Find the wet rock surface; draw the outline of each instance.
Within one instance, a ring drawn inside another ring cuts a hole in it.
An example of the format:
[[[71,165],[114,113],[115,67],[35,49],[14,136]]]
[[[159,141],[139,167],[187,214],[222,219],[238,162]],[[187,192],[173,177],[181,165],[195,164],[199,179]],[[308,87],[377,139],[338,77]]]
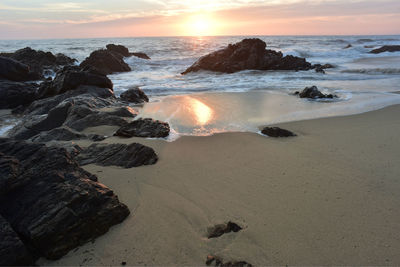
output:
[[[324,94],[320,91],[318,89],[316,86],[310,86],[312,87],[307,87],[300,92],[298,91],[295,92],[294,95],[298,95],[301,98],[306,98],[315,99],[326,98],[330,99],[337,98],[337,96],[332,94]]]
[[[38,80],[41,76],[41,74],[36,72],[32,72],[29,66],[13,59],[12,58],[4,57],[0,56],[0,79],[4,79],[12,81],[23,81]]]
[[[141,52],[134,52],[130,53],[131,56],[135,56],[139,58],[148,60],[152,59],[145,53]]]
[[[231,267],[252,267],[253,265],[245,261],[230,261],[224,262],[222,258],[217,256],[212,255],[208,255],[205,263],[206,263],[207,266],[212,266]]]
[[[170,129],[169,124],[165,122],[160,121],[149,118],[140,118],[140,119],[133,121],[130,123],[121,127],[114,135],[124,137],[142,137],[161,138],[169,136]]]
[[[297,135],[288,130],[277,127],[266,127],[262,129],[261,133],[270,137],[292,137]]]
[[[148,102],[149,100],[149,99],[145,93],[139,87],[135,87],[127,90],[120,95],[120,98],[124,101],[132,103],[139,103]]]
[[[237,232],[243,229],[237,224],[233,222],[229,221],[228,223],[224,224],[218,224],[212,227],[209,227],[207,230],[208,234],[207,236],[210,240],[210,238],[214,238],[222,236],[224,234],[232,232]]]
[[[381,47],[370,51],[369,53],[377,54],[385,52],[396,52],[400,51],[400,45],[386,45]]]
[[[254,39],[245,39],[235,44],[231,44],[227,47],[202,57],[181,74],[186,74],[192,72],[196,72],[201,70],[205,70],[228,73],[232,73],[243,70],[307,70],[312,69],[312,65],[303,58],[293,56],[289,55],[285,56],[280,52],[266,49],[266,42],[256,38]]]
[[[20,62],[25,64],[29,66],[31,71],[42,75],[46,69],[57,70],[63,66],[75,64],[76,60],[62,54],[57,54],[55,55],[50,52],[39,51],[29,48],[31,47],[26,47],[18,50],[13,53],[0,53],[0,56],[9,57]]]
[[[38,142],[40,143],[54,141],[67,141],[83,139],[88,139],[94,141],[101,141],[105,139],[105,137],[100,135],[94,134],[88,134],[90,135],[83,134],[73,130],[67,127],[58,127],[60,128],[55,128],[49,131],[44,131],[32,137],[31,140],[34,142]]]
[[[17,82],[6,80],[0,80],[0,109],[10,109],[15,108],[19,106],[24,106],[28,105],[34,100],[38,85],[34,83],[29,83]]]
[[[7,221],[23,243],[35,257],[45,257],[49,259],[58,259],[72,249],[107,232],[110,227],[123,221],[129,214],[128,208],[119,202],[117,196],[108,188],[97,182],[97,177],[80,168],[78,164],[65,149],[58,147],[47,147],[42,144],[14,140],[7,138],[0,138],[0,155],[3,162],[0,166],[0,172],[7,174],[1,176],[0,214]],[[17,246],[10,254],[19,255],[18,261],[23,259],[24,253],[18,254],[21,247]],[[4,265],[10,265],[14,263],[14,259]],[[0,247],[4,244],[5,240],[1,238]],[[9,167],[10,163],[14,167]]]
[[[111,165],[125,167],[125,168],[138,167],[144,165],[151,165],[157,163],[158,157],[152,148],[137,143],[133,143],[128,145],[122,144],[93,144],[88,147],[81,152],[76,158],[80,165],[95,164],[105,166],[109,166]]]

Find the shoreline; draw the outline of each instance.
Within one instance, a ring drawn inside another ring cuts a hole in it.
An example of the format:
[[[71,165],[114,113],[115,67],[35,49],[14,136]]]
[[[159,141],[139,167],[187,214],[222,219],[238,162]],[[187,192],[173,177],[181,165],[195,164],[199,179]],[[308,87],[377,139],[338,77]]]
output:
[[[139,142],[153,148],[159,156],[159,161],[156,165],[127,169],[89,165],[83,168],[97,175],[100,182],[110,187],[131,210],[131,215],[119,225],[112,227],[109,232],[90,243],[85,244],[57,261],[38,260],[39,265],[120,265],[122,261],[130,265],[204,265],[207,255],[216,255],[228,260],[244,260],[254,265],[400,265],[400,223],[399,198],[400,146],[397,134],[400,130],[400,105],[393,105],[382,109],[354,115],[298,121],[273,125],[293,131],[299,136],[291,138],[269,138],[253,133],[224,133],[203,137],[184,136],[173,142],[135,138],[123,139],[111,136],[103,143],[126,143]],[[207,239],[207,227],[232,220],[244,229],[237,233],[229,233],[214,239]],[[85,141],[77,141],[79,145],[85,146]]]

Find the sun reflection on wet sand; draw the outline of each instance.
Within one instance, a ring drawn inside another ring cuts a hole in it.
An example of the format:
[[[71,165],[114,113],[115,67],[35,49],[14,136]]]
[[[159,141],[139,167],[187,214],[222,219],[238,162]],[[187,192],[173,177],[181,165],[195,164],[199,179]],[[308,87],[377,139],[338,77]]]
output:
[[[209,122],[212,119],[213,115],[213,110],[208,106],[199,100],[191,97],[187,97],[189,108],[191,111],[198,124],[198,125],[203,126]]]

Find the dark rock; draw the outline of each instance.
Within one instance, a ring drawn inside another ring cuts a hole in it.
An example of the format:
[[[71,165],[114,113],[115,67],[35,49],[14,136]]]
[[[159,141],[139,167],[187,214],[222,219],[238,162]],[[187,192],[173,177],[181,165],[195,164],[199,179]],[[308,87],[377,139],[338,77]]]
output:
[[[30,139],[34,142],[40,142],[40,143],[52,141],[67,141],[83,139],[89,139],[93,141],[101,141],[105,139],[105,137],[103,136],[97,135],[91,134],[93,135],[86,135],[75,131],[67,127],[58,127],[60,128],[55,128],[49,131],[40,132],[39,134]]]
[[[160,138],[169,136],[170,128],[168,123],[159,121],[158,120],[154,120],[150,118],[146,118],[144,119],[140,118],[140,119],[134,121],[126,125],[121,127],[114,135],[124,137],[143,137]]]
[[[148,102],[149,100],[146,94],[138,87],[134,87],[134,88],[129,89],[124,92],[120,95],[120,98],[125,101],[133,103],[139,103]]]
[[[101,73],[105,75],[111,74],[115,72],[124,72],[131,71],[131,68],[125,63],[123,59],[123,55],[112,51],[102,49],[104,50],[98,50],[91,53],[90,56],[85,59],[80,65],[82,67],[92,67],[96,69]]]
[[[385,52],[396,52],[400,51],[400,45],[385,45],[387,46],[383,46],[377,49],[375,49],[369,52],[370,53],[377,54]]]
[[[351,43],[350,45],[349,43],[347,46],[342,49],[347,49],[352,47]]]
[[[130,52],[129,51],[126,47],[122,45],[109,44],[107,45],[106,46],[107,50],[118,53],[125,57],[127,57],[131,56]]]
[[[326,74],[325,73],[325,72],[323,68],[318,66],[319,67],[315,67],[315,71],[318,73]]]
[[[25,106],[30,104],[34,100],[36,92],[38,85],[34,83],[28,83],[16,82],[5,80],[0,80],[0,109],[6,109],[15,108],[21,105]]]
[[[242,227],[233,222],[230,221],[226,224],[218,224],[212,227],[208,228],[208,238],[215,238],[221,236],[226,233],[233,232],[237,232],[243,229],[242,228]]]
[[[319,89],[315,86],[310,86],[312,87],[307,87],[300,92],[297,92],[300,98],[308,98],[312,99],[325,98],[330,98],[330,99],[338,97],[336,95],[328,94],[324,94],[318,90]]]
[[[36,98],[39,99],[57,95],[77,88],[82,85],[89,85],[102,88],[107,88],[112,90],[113,86],[112,82],[109,78],[93,69],[88,68],[86,69],[82,69],[76,66],[68,66],[59,71],[58,71],[54,80],[44,82],[40,87]]]
[[[142,59],[150,60],[151,58],[146,54],[142,52],[134,52],[129,54],[132,56],[135,56]]]
[[[0,213],[8,222],[24,243],[35,255],[45,257],[52,260],[58,259],[76,247],[105,233],[110,227],[123,221],[129,214],[128,208],[119,202],[117,196],[108,188],[97,182],[97,177],[80,168],[78,164],[65,149],[56,147],[47,147],[41,144],[24,142],[5,138],[0,138],[0,153],[6,156],[15,158],[18,162],[20,170],[16,178],[9,182],[10,188],[6,193],[0,196]],[[1,238],[0,243],[5,242]]]
[[[206,265],[209,266],[213,264],[214,262],[214,266],[229,267],[252,267],[252,264],[249,263],[245,261],[229,261],[224,263],[222,258],[212,255],[208,255],[206,261]]]
[[[7,221],[0,215],[0,266],[26,266],[34,264],[34,258],[23,243],[19,237],[15,232]]]
[[[12,81],[23,81],[36,80],[40,79],[41,75],[37,73],[31,71],[29,66],[20,62],[17,61],[11,58],[5,57],[0,56],[0,78],[6,79]]]
[[[122,264],[120,265],[125,266],[126,264],[126,262],[124,261],[120,263]]]
[[[295,136],[297,135],[285,129],[282,129],[278,127],[265,127],[261,132],[263,133],[261,134],[267,135],[271,137],[288,137]]]
[[[136,167],[144,165],[151,165],[156,163],[158,159],[157,155],[152,148],[137,143],[133,143],[128,145],[122,144],[93,144],[88,147],[81,152],[75,159],[81,164],[79,165],[96,164],[104,166],[108,166],[112,165],[119,166],[127,168]]]
[[[28,65],[33,72],[42,74],[44,70],[49,69],[56,70],[60,67],[66,65],[70,65],[74,64],[76,60],[68,57],[62,54],[54,55],[50,52],[37,51],[30,48],[31,47],[28,47],[18,50],[13,53],[4,53],[0,54],[2,56],[10,57],[27,65]]]
[[[283,57],[281,52],[270,50],[266,50],[266,43],[259,39],[245,39],[235,44],[231,44],[227,47],[202,57],[186,70],[182,74],[204,70],[214,71],[227,73],[231,73],[247,69],[254,70],[308,70],[312,68],[312,65],[303,58],[295,57],[290,55]]]

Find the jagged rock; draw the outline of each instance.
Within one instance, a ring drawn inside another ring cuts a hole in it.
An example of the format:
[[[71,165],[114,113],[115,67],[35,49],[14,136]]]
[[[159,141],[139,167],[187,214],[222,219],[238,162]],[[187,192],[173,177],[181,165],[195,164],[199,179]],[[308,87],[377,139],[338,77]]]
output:
[[[85,59],[80,65],[82,67],[93,67],[101,73],[105,75],[111,74],[115,72],[124,72],[131,71],[131,68],[125,63],[123,59],[123,55],[113,51],[107,50],[101,49],[103,50],[97,50],[91,53],[90,56]]]
[[[296,136],[296,134],[292,133],[292,132],[285,129],[284,129],[277,127],[265,127],[261,132],[263,133],[261,134],[267,135],[271,137],[289,137]]]
[[[82,139],[88,139],[94,141],[101,141],[105,139],[105,137],[100,135],[92,134],[88,135],[80,133],[71,129],[67,127],[58,127],[60,128],[55,128],[49,131],[47,131],[41,132],[30,139],[34,142],[41,142],[39,143],[54,141],[68,141]]]
[[[299,95],[300,98],[308,98],[313,99],[324,98],[328,98],[332,99],[333,98],[337,98],[337,96],[332,94],[324,94],[318,90],[319,89],[315,86],[310,86],[312,87],[307,87],[301,91],[302,92],[297,91],[293,94],[298,95]]]
[[[124,137],[143,137],[160,138],[169,136],[170,129],[169,124],[165,122],[160,121],[149,118],[140,118],[140,119],[133,121],[117,130],[117,132],[113,135]]]
[[[289,55],[284,57],[281,52],[270,50],[266,50],[266,44],[263,40],[257,39],[245,39],[235,44],[231,44],[227,47],[202,57],[186,70],[182,74],[204,70],[214,71],[227,73],[231,73],[243,70],[297,70],[308,70],[312,68],[312,65],[303,58],[301,58]]]
[[[249,263],[245,261],[229,261],[224,263],[222,258],[212,255],[208,255],[206,261],[206,265],[209,266],[213,264],[215,265],[213,266],[228,267],[252,267],[252,264]]]
[[[57,72],[56,77],[51,81],[47,81],[42,84],[39,89],[36,98],[39,99],[57,95],[77,88],[82,85],[89,85],[98,87],[103,88],[113,89],[113,84],[109,78],[93,69],[88,68],[82,69],[76,66],[68,66]]]
[[[146,54],[142,52],[133,52],[131,53],[130,54],[130,55],[135,56],[142,59],[150,60],[151,58]]]
[[[139,103],[148,102],[149,100],[146,94],[138,87],[134,87],[127,90],[120,95],[120,98],[125,101],[133,103]]]
[[[62,54],[53,55],[51,52],[36,51],[29,47],[17,50],[13,53],[1,53],[0,56],[10,57],[29,66],[32,71],[41,75],[43,74],[44,70],[49,69],[56,70],[62,66],[74,64],[76,60],[68,57]]]
[[[20,62],[17,61],[11,58],[5,57],[0,56],[0,78],[6,79],[12,81],[23,81],[36,80],[40,79],[41,75],[39,73],[33,72],[31,71],[29,66]]]
[[[377,54],[385,52],[396,52],[400,51],[400,45],[387,45],[383,46],[377,49],[371,50],[369,53]]]
[[[81,152],[76,158],[80,165],[95,164],[106,166],[114,165],[123,167],[128,168],[154,164],[157,162],[158,158],[156,154],[152,148],[137,143],[133,143],[128,145],[122,144],[93,144],[88,147]]]
[[[5,80],[0,80],[0,109],[6,109],[15,108],[21,105],[29,105],[34,99],[38,85],[34,83],[27,83],[17,82]]]
[[[110,227],[123,221],[129,214],[128,208],[119,202],[117,196],[105,186],[97,182],[97,177],[82,169],[65,149],[57,147],[47,147],[43,144],[31,143],[4,138],[0,138],[0,153],[8,157],[12,157],[18,162],[20,170],[15,178],[8,181],[5,193],[0,195],[0,213],[10,225],[27,247],[38,257],[42,256],[54,260],[60,258],[74,248],[107,232]],[[4,240],[0,238],[0,244],[4,244]]]
[[[242,230],[242,227],[241,227],[237,224],[233,222],[229,221],[228,223],[224,224],[218,224],[212,227],[210,227],[206,230],[208,230],[208,238],[215,238],[221,236],[226,233],[235,232]]]
[[[107,45],[106,46],[107,50],[118,53],[125,57],[127,57],[131,56],[131,55],[129,51],[126,47],[122,45],[109,44]]]
[[[26,247],[7,221],[0,215],[0,266],[26,266],[34,264],[34,259],[33,257]]]

